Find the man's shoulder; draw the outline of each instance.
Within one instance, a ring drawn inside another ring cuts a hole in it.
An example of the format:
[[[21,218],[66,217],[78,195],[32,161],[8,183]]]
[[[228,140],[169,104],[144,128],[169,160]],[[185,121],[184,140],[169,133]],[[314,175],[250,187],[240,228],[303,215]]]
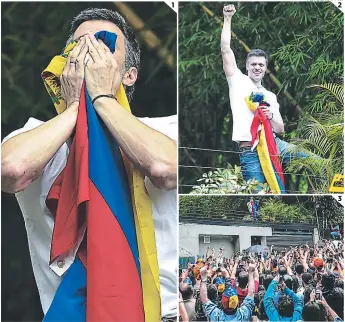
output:
[[[9,134],[2,140],[2,144],[4,143],[11,138],[22,133],[29,131],[45,123],[45,122],[42,121],[32,117],[30,117],[23,127],[16,130],[15,130]]]
[[[151,125],[154,126],[170,124],[177,124],[177,116],[175,113],[175,115],[160,117],[138,117],[138,121],[139,120],[147,125],[151,127]]]
[[[251,82],[250,78],[246,75],[238,68],[237,68],[232,76],[226,76],[227,81],[228,81],[230,87],[232,87],[232,86],[240,83],[242,84],[247,82]]]
[[[178,134],[177,127],[177,115],[173,115],[169,116],[163,117],[158,117],[148,118],[150,117],[139,118],[137,119],[149,127],[157,131],[162,133],[172,139],[176,141],[177,141]]]
[[[264,87],[263,87],[265,91],[265,95],[269,97],[269,98],[273,98],[273,99],[277,100],[277,95],[271,91],[267,89]]]

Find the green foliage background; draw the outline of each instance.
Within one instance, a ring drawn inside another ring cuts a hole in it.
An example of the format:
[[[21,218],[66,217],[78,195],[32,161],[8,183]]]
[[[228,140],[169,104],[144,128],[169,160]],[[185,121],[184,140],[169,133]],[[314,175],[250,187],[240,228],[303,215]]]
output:
[[[23,126],[30,116],[45,121],[57,114],[41,80],[41,73],[53,57],[61,52],[67,39],[71,19],[82,10],[91,7],[105,8],[116,10],[114,2],[1,2],[2,29],[1,76],[2,85],[1,106],[2,138],[14,130]],[[2,321],[40,321],[43,317],[36,286],[33,275],[28,249],[26,234],[21,213],[14,196],[2,193]],[[155,51],[147,49],[141,40],[141,68],[133,100],[131,104],[133,113],[137,116],[155,117],[176,114],[176,70],[169,69],[158,57]],[[151,29],[158,36],[162,43],[174,56],[174,63],[176,68],[176,56],[177,22],[176,13],[163,3],[145,2],[131,2],[126,4],[145,22],[145,29]]]
[[[343,217],[344,207],[340,204],[331,196],[274,196],[255,196],[255,200],[259,200],[260,204],[260,212],[261,216],[269,216],[277,221],[308,222],[312,220],[316,221],[315,212],[316,201],[319,206],[317,211],[319,218],[327,218],[327,220],[333,220],[338,223],[343,223]],[[239,220],[249,214],[247,204],[250,200],[250,196],[210,196],[180,195],[179,200],[179,213],[182,222],[184,216],[199,218],[225,218],[230,215],[231,216],[238,215]]]
[[[331,170],[343,172],[343,105],[334,110],[336,102],[331,96],[319,95],[315,89],[308,89],[309,84],[342,83],[344,70],[343,61],[343,13],[330,2],[238,2],[234,3],[237,11],[232,20],[232,29],[236,34],[238,39],[232,38],[231,45],[236,58],[238,67],[245,73],[245,61],[247,53],[238,38],[252,48],[261,48],[269,54],[269,68],[282,84],[281,90],[266,75],[263,82],[268,90],[276,93],[285,125],[285,140],[289,141],[305,139],[306,135],[303,131],[313,120],[312,129],[319,126],[318,118],[328,116],[327,124],[338,124],[340,119],[340,129],[331,141],[341,147],[336,156],[338,164]],[[220,47],[220,37],[222,26],[216,18],[222,19],[222,9],[225,3],[217,2],[181,2],[179,13],[179,98],[180,146],[236,151],[237,145],[231,139],[233,122],[229,104],[228,87],[223,71]],[[179,175],[180,185],[193,185],[207,169],[187,168],[182,165],[226,168],[226,164],[239,164],[238,155],[233,153],[188,150],[180,148],[179,157],[180,170]],[[306,180],[299,176],[289,175],[285,177],[287,190],[306,192],[310,188]],[[333,162],[332,148],[323,154],[320,141],[303,146],[325,158],[331,157]],[[286,89],[301,107],[301,111],[283,95]],[[216,15],[211,17],[203,11],[203,4]],[[286,170],[296,173],[303,170],[300,165]],[[181,187],[180,192],[187,193],[191,190],[190,186]],[[315,171],[315,167],[310,166],[308,170]],[[325,175],[321,170],[316,175]],[[320,138],[314,130],[313,136]],[[331,121],[330,116],[337,119]],[[326,165],[318,164],[319,168]]]

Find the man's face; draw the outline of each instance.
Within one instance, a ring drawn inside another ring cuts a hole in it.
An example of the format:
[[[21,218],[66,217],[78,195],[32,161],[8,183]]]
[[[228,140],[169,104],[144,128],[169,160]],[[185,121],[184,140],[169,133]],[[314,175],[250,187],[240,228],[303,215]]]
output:
[[[251,56],[247,61],[246,67],[248,75],[254,82],[259,82],[264,76],[265,72],[267,68],[266,61],[265,57],[263,57]]]
[[[115,51],[113,55],[119,66],[122,73],[124,69],[125,55],[125,39],[123,34],[119,28],[113,23],[108,21],[100,20],[90,20],[92,21],[87,21],[83,23],[78,27],[73,36],[73,40],[77,39],[89,32],[94,35],[96,33],[103,30],[115,33],[117,36]]]

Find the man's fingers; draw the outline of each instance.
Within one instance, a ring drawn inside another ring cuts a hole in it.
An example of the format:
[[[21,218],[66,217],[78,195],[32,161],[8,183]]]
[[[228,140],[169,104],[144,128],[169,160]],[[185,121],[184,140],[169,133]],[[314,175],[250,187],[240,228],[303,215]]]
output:
[[[100,39],[98,39],[99,48],[103,49],[103,51],[103,52],[112,54],[111,53],[109,47],[104,44],[104,42]],[[100,50],[101,51],[102,53],[102,50]]]
[[[99,56],[100,60],[102,57],[102,51],[104,51],[103,49],[98,42],[94,36],[95,35],[89,34],[88,33],[88,37],[91,43],[97,52]]]
[[[78,57],[85,43],[85,41],[84,37],[81,37],[77,44],[72,51],[69,56],[70,58],[70,63],[74,63],[78,64],[81,62],[78,59]]]
[[[86,38],[86,43],[88,46],[89,53],[92,60],[95,62],[99,60],[100,60],[100,56],[97,49],[95,47],[93,43],[92,43],[89,35],[87,35]]]
[[[86,43],[84,43],[83,47],[82,47],[80,52],[77,58],[78,62],[77,66],[76,64],[76,69],[77,71],[84,70],[85,63],[85,58],[88,52],[88,48],[89,49]]]

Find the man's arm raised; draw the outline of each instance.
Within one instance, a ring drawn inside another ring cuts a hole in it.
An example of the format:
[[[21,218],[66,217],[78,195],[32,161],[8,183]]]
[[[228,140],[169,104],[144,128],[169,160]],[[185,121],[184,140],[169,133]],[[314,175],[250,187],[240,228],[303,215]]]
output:
[[[231,77],[235,72],[237,68],[235,57],[230,45],[231,43],[231,23],[232,17],[236,11],[234,5],[228,5],[223,7],[224,22],[222,31],[221,36],[221,48],[223,63],[223,68],[226,76]]]

